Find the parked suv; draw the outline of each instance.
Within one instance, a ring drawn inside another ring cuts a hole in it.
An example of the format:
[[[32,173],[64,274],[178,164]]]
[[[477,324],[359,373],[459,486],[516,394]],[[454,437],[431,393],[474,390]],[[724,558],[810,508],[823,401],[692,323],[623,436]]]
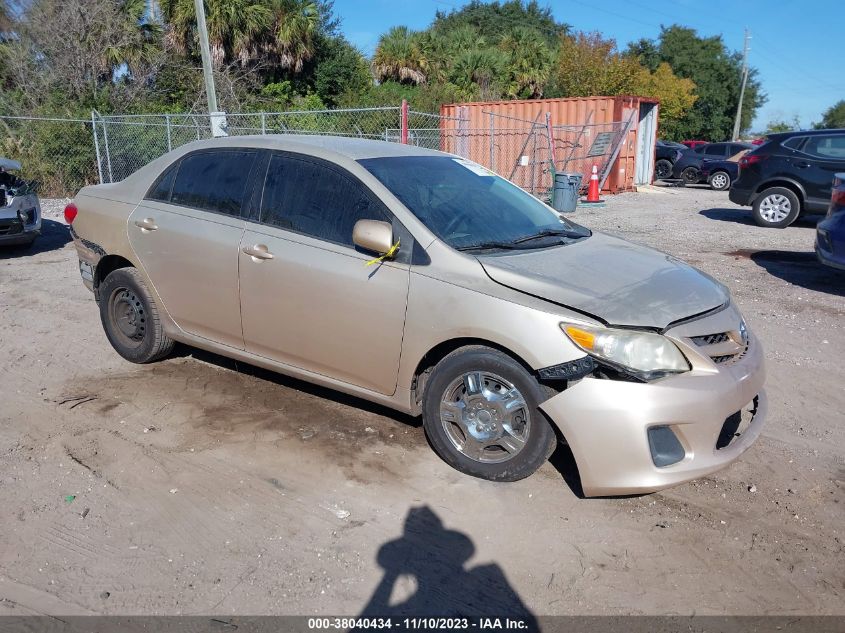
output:
[[[654,177],[656,180],[665,179],[671,177],[673,165],[684,152],[689,151],[687,147],[682,144],[658,139],[655,145],[655,158]]]
[[[419,415],[431,444],[444,461],[463,472],[489,480],[512,481],[530,475],[549,458],[560,434],[569,443],[586,496],[654,491],[718,471],[744,452],[761,432],[766,412],[764,354],[723,284],[671,256],[573,224],[522,189],[477,164],[453,155],[401,144],[351,138],[270,135],[221,138],[188,144],[149,164],[122,182],[84,188],[67,208],[83,280],[95,293],[107,339],[121,356],[137,364],[161,359],[179,341]]]
[[[802,214],[825,212],[830,204],[834,175],[845,170],[845,129],[830,129],[770,134],[768,142],[741,158],[739,177],[733,184],[729,193],[730,200],[740,205],[752,207],[754,219],[759,226],[782,228],[790,225]]]
[[[688,184],[696,184],[704,181],[701,172],[701,165],[704,160],[723,160],[731,157],[740,152],[752,149],[754,146],[749,143],[739,142],[720,142],[699,146],[690,151],[686,152],[674,163],[672,173],[673,177],[682,179]]]

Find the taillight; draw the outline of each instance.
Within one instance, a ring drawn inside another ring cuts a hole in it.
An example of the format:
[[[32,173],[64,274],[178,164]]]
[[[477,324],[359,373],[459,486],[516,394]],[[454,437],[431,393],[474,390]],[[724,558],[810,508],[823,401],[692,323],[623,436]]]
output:
[[[832,204],[838,206],[845,206],[845,187],[833,189],[831,199]]]
[[[78,212],[78,210],[75,204],[71,202],[65,207],[64,212],[64,216],[65,220],[68,224],[72,224],[76,217]]]
[[[739,162],[739,168],[746,168],[754,164],[761,162],[767,158],[767,155],[760,155],[750,154],[741,158]]]

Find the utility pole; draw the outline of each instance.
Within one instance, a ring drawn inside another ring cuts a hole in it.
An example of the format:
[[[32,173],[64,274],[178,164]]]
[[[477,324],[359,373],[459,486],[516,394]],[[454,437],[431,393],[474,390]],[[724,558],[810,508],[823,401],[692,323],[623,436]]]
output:
[[[736,141],[739,137],[743,102],[748,75],[748,63],[749,41],[751,37],[747,28],[745,30],[742,71],[741,86],[738,105],[733,129],[732,140]]]
[[[226,136],[225,129],[226,125],[225,114],[218,111],[216,96],[207,28],[206,24],[203,0],[194,0],[197,19],[197,27],[199,36],[204,78],[212,133],[213,136]]]

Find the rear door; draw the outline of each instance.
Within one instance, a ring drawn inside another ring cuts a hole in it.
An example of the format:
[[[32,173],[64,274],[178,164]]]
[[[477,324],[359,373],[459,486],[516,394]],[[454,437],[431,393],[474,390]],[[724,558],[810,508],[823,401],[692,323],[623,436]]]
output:
[[[387,395],[394,393],[397,381],[409,282],[409,255],[414,244],[382,203],[365,185],[337,165],[307,156],[280,152],[271,154],[257,220],[248,222],[240,250],[240,290],[245,350],[267,358]],[[400,257],[370,267],[365,264],[376,255],[361,251],[352,244],[352,229],[359,218],[394,222],[394,237],[401,236]]]
[[[824,211],[829,204],[832,190],[832,183],[835,173],[845,170],[845,133],[832,133],[828,134],[808,136],[798,152],[793,157],[791,161],[795,173],[801,180],[804,185],[807,196],[807,205],[810,211]]]
[[[129,241],[169,315],[184,332],[242,349],[243,345],[238,286],[238,250],[244,227],[241,211],[247,197],[252,174],[259,152],[251,149],[199,150],[185,156],[165,172],[130,216],[128,226]]]

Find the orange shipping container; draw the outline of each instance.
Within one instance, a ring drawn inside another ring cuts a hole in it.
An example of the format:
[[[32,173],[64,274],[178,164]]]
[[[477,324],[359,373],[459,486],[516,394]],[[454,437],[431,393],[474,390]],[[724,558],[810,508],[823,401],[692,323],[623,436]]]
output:
[[[548,119],[553,128],[555,166],[558,170],[582,172],[586,181],[593,164],[599,163],[595,145],[602,130],[618,130],[618,153],[610,164],[611,152],[609,148],[604,157],[607,169],[603,190],[610,193],[634,190],[637,185],[648,184],[652,181],[659,103],[657,99],[636,96],[590,97],[461,103],[441,105],[441,131],[444,137],[460,137],[453,147],[444,148],[472,159],[525,186],[529,182],[532,192],[540,181],[547,187],[552,183],[547,161],[527,160],[525,155],[538,148],[529,148],[527,139],[532,121],[543,127]],[[550,153],[548,147],[537,152],[542,158],[543,152]]]

